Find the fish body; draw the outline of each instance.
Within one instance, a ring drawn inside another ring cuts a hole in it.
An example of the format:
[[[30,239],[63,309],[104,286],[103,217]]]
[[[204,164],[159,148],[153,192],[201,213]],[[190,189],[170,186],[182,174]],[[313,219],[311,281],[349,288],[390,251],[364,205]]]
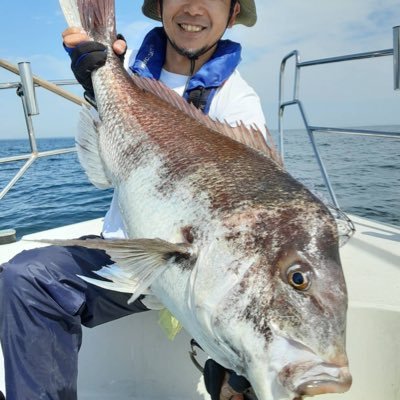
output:
[[[109,49],[106,65],[91,74],[100,118],[95,122],[86,111],[77,141],[80,160],[92,182],[99,187],[113,186],[129,240],[76,241],[67,243],[105,249],[117,264],[102,269],[102,276],[111,279],[102,286],[133,293],[133,300],[148,289],[170,310],[210,356],[223,365],[248,378],[260,400],[294,399],[304,395],[346,391],[351,383],[345,347],[347,293],[339,257],[336,223],[325,205],[285,171],[280,164],[267,153],[256,130],[234,129],[213,123],[159,83],[129,76],[110,48],[115,37],[113,0],[59,0],[71,27],[81,24],[94,40],[104,43]],[[250,145],[244,143],[252,134],[255,138]]]

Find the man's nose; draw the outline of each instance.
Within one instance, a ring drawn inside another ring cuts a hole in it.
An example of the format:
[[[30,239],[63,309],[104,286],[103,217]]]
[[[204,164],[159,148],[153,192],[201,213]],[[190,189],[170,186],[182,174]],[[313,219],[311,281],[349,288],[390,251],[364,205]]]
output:
[[[204,14],[204,1],[200,0],[187,0],[185,4],[183,10],[187,13],[193,16],[200,15]]]

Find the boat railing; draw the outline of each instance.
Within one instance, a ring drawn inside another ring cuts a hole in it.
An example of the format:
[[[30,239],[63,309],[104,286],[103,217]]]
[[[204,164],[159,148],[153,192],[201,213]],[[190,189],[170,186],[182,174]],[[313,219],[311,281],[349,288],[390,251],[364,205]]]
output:
[[[21,62],[15,65],[5,60],[0,59],[0,67],[20,76],[20,82],[12,82],[0,83],[0,89],[16,89],[16,94],[21,98],[30,146],[30,153],[0,158],[0,164],[24,160],[27,160],[17,172],[0,192],[0,200],[4,197],[35,161],[39,158],[69,153],[76,151],[75,147],[51,150],[42,152],[38,150],[37,142],[32,117],[39,114],[39,110],[36,97],[35,88],[39,86],[60,96],[67,100],[79,105],[87,104],[84,99],[65,90],[61,86],[78,84],[75,80],[68,80],[48,81],[36,76],[32,75],[30,64],[29,62]]]
[[[290,53],[283,58],[280,66],[279,89],[279,109],[278,114],[279,146],[282,159],[284,161],[284,130],[283,126],[285,111],[288,107],[294,106],[298,108],[305,129],[307,133],[324,182],[334,206],[337,210],[341,210],[332,186],[326,169],[319,152],[314,136],[314,132],[336,133],[341,134],[377,136],[381,137],[400,138],[400,132],[382,131],[363,129],[356,129],[336,127],[316,126],[309,123],[303,104],[299,97],[300,81],[300,72],[303,68],[320,65],[389,56],[393,56],[393,68],[394,90],[400,90],[400,26],[393,27],[393,48],[362,53],[341,56],[307,61],[301,61],[299,51],[295,50]],[[294,58],[293,94],[289,100],[284,100],[284,85],[287,60]]]

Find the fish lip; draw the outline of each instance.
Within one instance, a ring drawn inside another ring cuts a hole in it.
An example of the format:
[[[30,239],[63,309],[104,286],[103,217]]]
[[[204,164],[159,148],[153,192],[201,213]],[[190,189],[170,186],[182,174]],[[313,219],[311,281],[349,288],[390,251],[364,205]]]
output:
[[[346,376],[341,379],[337,379],[329,375],[322,375],[309,380],[302,383],[297,387],[295,392],[302,396],[306,395],[308,396],[312,396],[329,393],[343,393],[349,390],[352,383],[352,378],[350,374],[346,374]]]
[[[308,372],[311,372],[311,375],[303,381],[298,384],[294,391],[297,394],[301,396],[312,396],[330,393],[343,393],[349,390],[352,383],[352,377],[349,371],[348,365],[340,365],[333,363],[322,363],[308,369]],[[321,367],[327,369],[332,369],[337,373],[335,374],[325,370],[320,372],[318,370],[313,372],[314,367],[318,368]]]
[[[352,382],[352,378],[349,371],[347,357],[337,357],[330,362],[324,361],[310,348],[302,343],[292,339],[284,338],[292,347],[297,349],[306,353],[297,361],[286,364],[279,373],[279,380],[282,385],[290,390],[296,396],[294,400],[302,399],[302,396],[311,396],[328,393],[342,393],[347,391],[350,387]]]

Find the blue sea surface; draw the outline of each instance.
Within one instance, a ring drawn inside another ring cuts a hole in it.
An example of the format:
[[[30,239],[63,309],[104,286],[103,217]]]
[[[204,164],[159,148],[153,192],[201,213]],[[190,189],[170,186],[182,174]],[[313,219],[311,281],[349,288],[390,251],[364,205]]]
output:
[[[400,138],[376,137],[321,133],[316,132],[314,136],[322,159],[328,174],[340,207],[348,213],[395,225],[400,225]],[[290,130],[285,133],[285,165],[288,171],[323,199],[332,202],[325,185],[310,143],[306,130]],[[361,127],[365,129],[385,130],[392,132],[400,132],[400,125],[380,127]]]
[[[18,237],[35,232],[104,216],[109,206],[112,195],[112,190],[99,190],[90,184],[77,159],[76,153],[39,158],[0,202],[0,229],[16,228]],[[350,136],[339,134],[316,134],[316,139],[324,162],[340,205],[346,212],[400,226],[400,140],[370,137]],[[293,175],[319,194],[329,200],[310,144],[306,132],[302,130],[288,130],[285,135],[285,163],[287,168]],[[0,158],[29,153],[29,140],[0,140]],[[38,150],[43,151],[74,146],[73,138],[59,138],[55,139],[38,139]],[[24,161],[0,164],[0,190],[4,187],[24,163]],[[389,129],[400,131],[400,125]]]
[[[18,237],[31,233],[104,216],[112,197],[112,190],[99,190],[90,183],[78,161],[76,153],[62,154],[37,159],[24,175],[0,202],[0,230],[11,228],[16,229]],[[1,140],[0,145],[0,158],[7,156],[30,153],[29,140]],[[55,139],[37,139],[38,151],[45,151],[70,147],[74,146],[74,138],[59,138]],[[0,187],[3,188],[25,162],[23,161],[0,164]]]

